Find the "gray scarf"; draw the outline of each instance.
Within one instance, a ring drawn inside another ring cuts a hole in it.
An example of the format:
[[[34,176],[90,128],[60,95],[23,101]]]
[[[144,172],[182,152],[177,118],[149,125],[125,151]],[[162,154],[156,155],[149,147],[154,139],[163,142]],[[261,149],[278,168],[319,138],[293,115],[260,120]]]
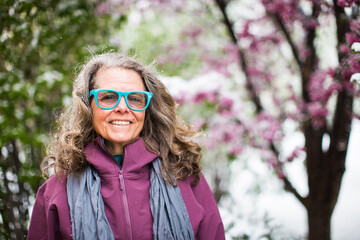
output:
[[[69,174],[67,181],[67,194],[71,217],[73,238],[74,240],[93,239],[98,239],[113,240],[114,238],[110,225],[106,217],[103,200],[100,193],[101,185],[101,181],[95,170],[89,167],[80,175]],[[160,169],[161,163],[160,158],[156,158],[152,163],[150,178],[150,206],[154,221],[153,226],[154,239],[187,240],[193,240],[194,236],[189,216],[180,191],[179,187],[174,187],[169,184],[162,178]]]
[[[67,196],[70,209],[70,213],[72,225],[73,240],[97,239],[114,240],[114,237],[105,213],[104,205],[102,197],[100,193],[101,185],[101,181],[96,171],[89,167],[88,166],[81,175],[69,174],[67,180]]]
[[[154,240],[193,240],[194,236],[189,216],[180,191],[178,186],[174,187],[166,182],[161,175],[161,169],[160,171],[161,162],[159,157],[152,162],[152,170],[150,174],[150,206],[154,220],[153,225]]]

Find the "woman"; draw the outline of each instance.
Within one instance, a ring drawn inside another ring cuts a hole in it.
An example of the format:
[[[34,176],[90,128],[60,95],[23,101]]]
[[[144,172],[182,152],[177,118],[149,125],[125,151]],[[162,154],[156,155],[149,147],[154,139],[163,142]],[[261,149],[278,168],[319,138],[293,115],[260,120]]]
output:
[[[48,148],[48,155],[41,164],[45,176],[55,170],[55,175],[51,176],[38,191],[29,228],[28,239],[207,239],[224,239],[224,229],[216,203],[202,174],[200,165],[201,149],[191,138],[197,133],[176,117],[174,100],[150,68],[144,67],[132,59],[116,53],[108,53],[95,57],[84,66],[74,83],[72,105],[59,119],[59,132],[55,134]]]

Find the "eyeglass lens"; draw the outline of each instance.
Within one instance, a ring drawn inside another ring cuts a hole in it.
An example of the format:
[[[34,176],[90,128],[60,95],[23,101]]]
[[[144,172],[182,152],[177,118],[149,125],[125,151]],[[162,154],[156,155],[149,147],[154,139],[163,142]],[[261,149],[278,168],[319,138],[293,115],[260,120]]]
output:
[[[98,104],[102,107],[106,108],[110,108],[114,107],[117,103],[119,98],[119,94],[115,92],[109,91],[100,91],[97,96]],[[127,102],[130,107],[136,109],[141,109],[145,107],[148,101],[147,96],[145,93],[138,92],[134,92],[127,95]]]

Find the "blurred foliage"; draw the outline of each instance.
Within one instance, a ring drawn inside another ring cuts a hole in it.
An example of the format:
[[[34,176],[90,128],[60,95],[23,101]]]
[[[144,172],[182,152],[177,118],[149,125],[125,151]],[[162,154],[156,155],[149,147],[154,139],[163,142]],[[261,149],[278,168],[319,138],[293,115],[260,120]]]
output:
[[[67,103],[71,94],[72,81],[79,65],[90,55],[114,49],[109,42],[111,27],[110,21],[121,25],[127,18],[121,17],[115,19],[108,16],[100,16],[96,14],[97,1],[77,0],[63,1],[51,0],[37,1],[1,0],[0,7],[0,27],[1,31],[0,40],[0,146],[1,150],[0,161],[0,184],[1,188],[0,197],[0,239],[23,239],[26,235],[29,216],[29,197],[34,195],[37,189],[43,181],[39,167],[45,152],[44,144],[47,140],[49,132],[54,125],[55,116],[60,112],[62,104]]]
[[[200,27],[199,23],[194,22],[194,18],[189,17],[188,13],[184,10],[177,12],[175,17],[172,9],[168,11],[164,9],[149,11],[142,13],[135,9],[129,11],[129,21],[115,30],[113,34],[118,38],[121,39],[120,46],[123,51],[147,63],[155,62],[158,71],[165,76],[180,76],[186,79],[192,78],[205,68],[203,57],[209,52],[204,53],[202,46],[204,41],[212,41],[217,38],[208,35],[225,36],[225,32],[204,32]],[[214,23],[214,19],[209,15],[202,15],[203,24],[208,23],[210,28]],[[200,32],[203,39],[196,39],[195,34],[200,36]],[[218,42],[212,46],[222,46]]]

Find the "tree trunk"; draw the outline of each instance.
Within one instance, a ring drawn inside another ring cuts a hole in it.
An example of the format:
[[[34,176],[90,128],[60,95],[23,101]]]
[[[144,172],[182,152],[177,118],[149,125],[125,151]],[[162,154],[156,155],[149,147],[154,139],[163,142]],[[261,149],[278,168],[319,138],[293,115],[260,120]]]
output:
[[[337,159],[338,161],[334,161],[336,157],[336,153],[334,156],[326,157],[311,158],[312,163],[307,162],[312,167],[308,170],[309,192],[305,205],[308,217],[308,240],[331,240],[331,217],[338,198],[343,174],[346,169],[337,162],[344,162],[344,159]]]
[[[329,171],[328,169],[330,161],[326,161],[321,146],[323,133],[324,129],[314,129],[309,122],[309,125],[305,129],[307,156],[307,168],[308,176],[309,194],[306,200],[305,206],[308,214],[308,240],[330,240],[331,234],[330,228],[331,216],[331,210],[329,206],[330,199],[329,198],[330,195],[328,190],[331,189],[332,184],[328,182],[329,178]]]
[[[330,240],[331,238],[331,213],[330,208],[327,204],[315,203],[310,203],[310,205],[307,209],[308,221],[308,240]]]
[[[325,128],[316,129],[310,125],[312,124],[304,125],[306,141],[307,157],[306,161],[308,177],[309,194],[306,199],[305,204],[308,215],[308,240],[331,240],[331,217],[339,195],[342,180],[345,169],[345,163],[351,125],[351,112],[353,104],[353,100],[351,94],[348,90],[343,90],[338,96],[336,109],[335,111],[332,131],[328,132]],[[322,138],[327,132],[330,136],[331,142],[328,150],[322,151]]]

